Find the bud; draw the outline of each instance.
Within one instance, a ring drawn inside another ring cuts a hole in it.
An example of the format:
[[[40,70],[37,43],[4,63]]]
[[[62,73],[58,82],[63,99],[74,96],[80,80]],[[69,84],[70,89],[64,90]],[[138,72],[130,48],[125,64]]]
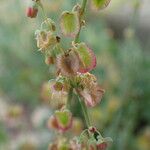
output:
[[[27,12],[27,16],[31,18],[36,18],[38,11],[38,9],[36,8],[28,7]]]
[[[62,91],[63,89],[63,84],[60,82],[56,82],[53,86],[56,91]]]
[[[51,89],[52,93],[56,93],[57,94],[61,93],[64,94],[62,93],[66,94],[68,92],[69,88],[68,82],[65,82],[65,80],[61,80],[61,78],[59,81],[59,77],[55,80],[53,79],[49,81],[50,85],[50,91]],[[62,96],[61,97],[62,99]]]
[[[85,73],[90,71],[96,67],[96,57],[93,51],[89,48],[87,46],[85,43],[79,43],[81,44],[76,44],[74,45],[76,52],[77,52],[80,59],[80,67],[78,71],[81,73]]]
[[[104,142],[100,144],[97,144],[97,149],[100,150],[106,150],[107,146],[107,144],[108,143]]]
[[[68,36],[75,37],[79,31],[80,27],[79,17],[78,16],[77,12],[70,12],[66,11],[62,13],[60,20],[60,25],[62,33],[66,36]]]
[[[46,56],[45,59],[45,63],[48,65],[54,64],[54,58],[51,56]]]
[[[111,0],[91,0],[91,3],[93,4],[91,4],[94,9],[98,10],[106,8],[109,4]]]
[[[109,145],[109,144],[113,142],[111,138],[110,137],[104,138],[98,137],[98,140],[96,146],[98,150],[106,150],[106,149]]]
[[[38,11],[38,6],[36,2],[35,1],[31,1],[29,7],[27,9],[27,16],[31,18],[36,18]]]
[[[90,128],[89,126],[89,130],[91,133],[95,133],[96,132],[96,128],[92,126]]]

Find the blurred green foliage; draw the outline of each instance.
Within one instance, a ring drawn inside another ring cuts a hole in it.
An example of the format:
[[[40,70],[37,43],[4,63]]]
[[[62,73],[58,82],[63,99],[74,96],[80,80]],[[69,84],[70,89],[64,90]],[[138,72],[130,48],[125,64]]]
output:
[[[92,120],[100,129],[105,136],[109,136],[113,138],[114,142],[110,150],[148,150],[150,146],[150,100],[149,102],[150,96],[149,92],[150,90],[150,61],[149,57],[150,55],[148,43],[144,46],[138,38],[136,29],[134,35],[130,36],[130,33],[122,34],[122,39],[114,38],[114,32],[106,23],[105,17],[102,15],[97,15],[95,18],[95,13],[90,12],[86,15],[87,27],[83,29],[81,39],[88,43],[95,52],[98,60],[98,66],[93,72],[98,78],[100,82],[106,89],[106,94],[99,107],[94,108],[90,112]],[[34,108],[43,105],[41,99],[40,93],[42,84],[54,76],[49,68],[44,63],[44,59],[41,54],[37,51],[36,44],[34,38],[34,30],[38,28],[42,19],[42,15],[35,20],[28,19],[25,15],[25,6],[23,1],[13,0],[12,1],[6,0],[1,0],[0,3],[0,89],[1,97],[7,97],[6,101],[10,106],[13,103],[19,104],[25,106],[29,114],[33,112]],[[72,8],[70,7],[78,1],[57,0],[57,1],[53,0],[49,1],[44,0],[46,9],[50,17],[58,22],[58,15],[63,10]],[[5,127],[5,118],[0,124],[0,144],[10,141],[12,136],[9,128]],[[46,149],[47,143],[43,141],[43,145],[36,149]],[[38,131],[42,133],[44,129],[38,128]],[[27,118],[31,116],[28,114]],[[63,42],[66,43],[67,39]],[[45,128],[44,124],[42,127]]]

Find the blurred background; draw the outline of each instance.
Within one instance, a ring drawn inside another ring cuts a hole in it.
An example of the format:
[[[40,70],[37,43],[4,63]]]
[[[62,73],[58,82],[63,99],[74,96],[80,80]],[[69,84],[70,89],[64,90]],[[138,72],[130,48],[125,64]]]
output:
[[[98,63],[97,67],[93,72],[98,78],[102,86],[105,87],[106,93],[101,103],[98,107],[89,110],[93,123],[97,126],[104,136],[111,136],[114,142],[110,150],[150,150],[150,18],[150,0],[112,0],[109,6],[104,11],[94,12],[89,6],[86,15],[86,28],[82,29],[81,40],[89,44],[96,53]],[[47,88],[46,82],[50,79],[54,77],[53,71],[54,67],[49,67],[45,65],[44,58],[37,50],[34,34],[35,30],[38,29],[42,20],[42,16],[40,14],[37,19],[30,19],[26,17],[26,4],[27,0],[0,0],[0,150],[46,150],[50,141],[54,136],[53,132],[48,129],[46,123],[53,109],[49,104],[50,98]],[[79,0],[42,0],[48,16],[58,22],[58,15],[64,10],[71,10],[73,5]],[[78,134],[83,126],[83,120],[77,118],[71,133]],[[76,112],[80,111],[76,107]]]

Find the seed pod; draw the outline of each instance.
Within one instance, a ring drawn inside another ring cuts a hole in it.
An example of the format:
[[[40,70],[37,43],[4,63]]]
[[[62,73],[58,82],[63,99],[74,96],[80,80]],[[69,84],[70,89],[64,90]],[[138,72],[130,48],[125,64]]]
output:
[[[106,142],[102,142],[104,143],[97,144],[97,149],[100,150],[106,150],[107,146],[107,143]]]
[[[49,119],[47,124],[48,128],[58,129],[59,128],[58,125],[57,121],[55,117],[56,116],[51,116]]]
[[[105,137],[107,138],[99,138],[96,145],[97,149],[98,150],[106,150],[111,143],[113,142],[111,138],[109,137]]]
[[[80,24],[79,19],[77,12],[70,12],[66,11],[62,13],[60,20],[60,25],[62,33],[66,36],[68,36],[75,37],[78,32],[80,28],[79,29]]]
[[[60,111],[56,111],[55,114],[55,115],[59,128],[59,130],[65,131],[71,128],[72,124],[72,115],[70,111],[68,110],[64,110]]]
[[[78,72],[83,73],[89,72],[90,71],[96,67],[96,57],[93,51],[89,48],[88,47],[85,43],[79,43],[81,44],[76,44],[76,50],[80,59],[80,67],[78,71]]]
[[[36,2],[35,1],[31,1],[28,8],[27,7],[27,12],[26,13],[28,17],[32,18],[36,18],[38,11],[38,7]]]
[[[105,90],[102,89],[99,85],[95,76],[89,73],[85,73],[84,75],[81,75],[81,78],[80,83],[82,87],[83,88],[79,88],[78,91],[79,93],[83,98],[87,106],[92,107],[96,106],[101,100],[103,95],[105,91]]]
[[[71,112],[69,110],[65,109],[64,110],[56,111],[55,112],[53,116],[51,116],[48,122],[48,126],[49,128],[53,128],[62,132],[64,132],[71,128],[72,126],[72,121],[73,121]]]
[[[91,5],[94,9],[98,10],[106,8],[109,4],[111,0],[91,0]]]
[[[93,88],[91,89],[87,89],[89,88],[82,90],[84,91],[80,91],[80,93],[83,97],[87,106],[89,107],[93,107],[97,105],[101,100],[104,93],[104,90],[102,89],[98,86],[93,86]]]
[[[36,18],[38,11],[38,9],[30,7],[28,7],[27,12],[27,16],[31,18]]]
[[[56,61],[57,67],[60,71],[62,75],[67,76],[72,76],[76,75],[78,70],[79,70],[79,59],[77,55],[74,51],[70,51],[72,52],[69,52],[69,54],[63,55],[58,56]]]
[[[41,25],[41,29],[48,31],[54,32],[56,30],[56,26],[54,21],[50,18],[47,18],[47,19],[43,21]]]
[[[36,34],[37,46],[41,52],[45,52],[45,50],[49,49],[47,48],[52,48],[50,49],[55,48],[53,47],[57,44],[57,40],[54,34],[50,31],[47,31],[43,30],[45,31],[37,30],[35,34]]]

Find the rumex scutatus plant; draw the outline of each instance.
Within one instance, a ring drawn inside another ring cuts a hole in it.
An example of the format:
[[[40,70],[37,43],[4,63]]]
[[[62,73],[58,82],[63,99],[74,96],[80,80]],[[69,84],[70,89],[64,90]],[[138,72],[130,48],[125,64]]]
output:
[[[52,95],[57,95],[59,99],[63,101],[63,97],[67,97],[67,101],[61,102],[61,104],[58,111],[57,109],[48,121],[48,126],[55,130],[59,133],[58,137],[49,145],[49,150],[105,150],[112,141],[112,139],[108,137],[104,139],[97,129],[90,121],[87,108],[96,106],[100,102],[105,91],[98,83],[95,76],[89,72],[96,67],[96,57],[92,49],[85,43],[80,41],[79,38],[80,32],[83,26],[85,26],[84,14],[88,0],[83,0],[82,5],[76,4],[71,11],[65,11],[61,14],[59,23],[62,34],[62,37],[58,36],[56,31],[57,31],[54,21],[46,15],[41,0],[30,0],[30,5],[27,9],[27,16],[31,18],[36,18],[36,17],[40,8],[45,20],[41,23],[41,27],[35,32],[37,42],[37,46],[39,50],[45,57],[45,63],[48,65],[54,65],[57,69],[56,78],[49,81],[49,90],[53,91]],[[65,133],[71,128],[73,123],[74,115],[71,110],[71,101],[74,93],[77,96],[82,109],[85,121],[86,127],[82,132],[79,137],[75,137],[67,139],[67,137]],[[90,4],[93,8],[98,10],[105,8],[109,4],[110,0],[89,0]],[[62,45],[62,41],[63,36],[67,37],[71,39],[70,47],[66,50]],[[58,101],[54,100],[56,103]]]

